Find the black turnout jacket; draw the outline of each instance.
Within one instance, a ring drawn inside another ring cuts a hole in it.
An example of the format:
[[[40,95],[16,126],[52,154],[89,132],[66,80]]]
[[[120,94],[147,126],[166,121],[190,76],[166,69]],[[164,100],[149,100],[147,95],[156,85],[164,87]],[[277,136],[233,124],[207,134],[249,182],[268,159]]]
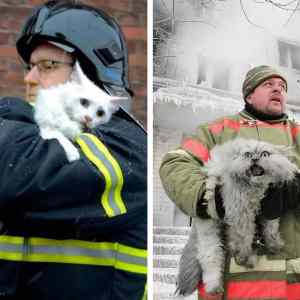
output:
[[[69,163],[63,149],[57,140],[43,140],[39,134],[39,129],[33,118],[33,109],[29,104],[18,98],[2,98],[0,102],[0,214],[1,225],[0,246],[0,299],[75,299],[114,299],[145,299],[147,244],[147,144],[145,132],[126,112],[120,109],[107,124],[98,127],[78,137],[76,144],[81,154],[80,160]]]

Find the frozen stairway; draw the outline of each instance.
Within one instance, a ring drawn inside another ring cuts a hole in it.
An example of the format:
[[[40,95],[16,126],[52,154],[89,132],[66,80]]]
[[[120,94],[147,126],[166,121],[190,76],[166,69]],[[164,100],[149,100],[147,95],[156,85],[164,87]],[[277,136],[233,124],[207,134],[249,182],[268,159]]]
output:
[[[182,299],[189,300],[197,300],[196,292],[192,295],[188,297],[184,297],[175,295],[176,285],[176,280],[178,269],[178,263],[184,246],[187,241],[190,228],[188,227],[154,227],[153,240],[153,262],[154,300],[178,300]]]

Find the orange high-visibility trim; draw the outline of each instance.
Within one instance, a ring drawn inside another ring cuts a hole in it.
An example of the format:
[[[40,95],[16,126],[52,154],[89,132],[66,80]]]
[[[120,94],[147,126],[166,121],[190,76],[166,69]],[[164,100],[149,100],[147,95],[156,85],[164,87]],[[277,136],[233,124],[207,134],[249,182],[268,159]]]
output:
[[[201,143],[197,140],[190,138],[183,140],[182,147],[183,149],[188,151],[195,155],[197,157],[204,162],[206,162],[210,159],[210,155],[209,151],[205,145]]]
[[[224,128],[225,127],[229,128],[235,131],[239,131],[240,129],[240,122],[235,120],[227,119],[225,118],[223,121],[214,123],[209,125],[209,130],[214,134],[218,134],[222,132]]]
[[[298,300],[300,299],[299,295],[299,284],[297,290],[290,290],[289,296],[287,299],[287,285],[286,281],[265,280],[263,281],[241,281],[229,282],[226,289],[227,289],[226,295],[228,300],[232,300],[255,299],[277,299]],[[204,285],[201,282],[198,287],[199,296],[204,298],[206,294]]]
[[[259,299],[259,298],[266,299],[273,299],[286,298],[286,285],[287,285],[286,281],[265,280],[263,281],[248,281],[234,282],[230,282],[227,287],[228,299],[252,299],[250,298]]]
[[[247,128],[257,126],[263,128],[275,128],[280,129],[285,131],[288,130],[289,126],[285,123],[269,123],[257,120],[250,120],[246,119],[236,120],[226,119],[226,118],[221,121],[210,124],[208,128],[212,133],[213,134],[219,134],[225,129],[223,128],[228,128],[233,130],[237,132],[242,128]],[[295,129],[298,133],[300,131],[300,127],[296,127],[291,130]]]
[[[300,125],[299,127],[297,126],[298,127],[293,127],[291,130],[292,136],[294,140],[295,138],[300,132]]]
[[[292,284],[288,284],[287,287],[287,300],[299,300],[300,298],[300,283],[294,283]]]

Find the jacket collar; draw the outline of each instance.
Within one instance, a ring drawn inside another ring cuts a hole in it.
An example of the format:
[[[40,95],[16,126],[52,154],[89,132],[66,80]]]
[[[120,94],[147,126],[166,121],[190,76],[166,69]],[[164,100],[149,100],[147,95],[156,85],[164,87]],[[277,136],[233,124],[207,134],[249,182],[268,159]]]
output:
[[[248,120],[258,120],[263,122],[272,123],[277,123],[286,122],[288,119],[288,115],[284,114],[282,114],[282,116],[277,117],[269,116],[265,114],[261,113],[257,111],[249,105],[245,105],[245,106],[244,110],[240,112],[240,115],[244,118]]]

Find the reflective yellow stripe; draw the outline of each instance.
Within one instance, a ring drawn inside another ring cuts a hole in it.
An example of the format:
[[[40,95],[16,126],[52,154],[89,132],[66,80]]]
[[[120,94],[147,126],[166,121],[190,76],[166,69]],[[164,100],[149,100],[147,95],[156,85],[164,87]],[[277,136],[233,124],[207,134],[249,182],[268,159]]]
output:
[[[24,238],[22,237],[12,236],[0,235],[0,243],[4,243],[7,242],[11,244],[22,245],[23,245],[24,241]]]
[[[79,264],[105,266],[110,266],[120,270],[134,273],[147,274],[147,250],[141,249],[117,243],[101,242],[95,242],[76,240],[58,240],[32,237],[25,240],[23,237],[9,236],[2,235],[0,238],[0,259],[16,261],[39,262],[67,263],[74,264]]]
[[[3,259],[13,261],[22,261],[23,259],[23,255],[22,253],[12,252],[9,253],[0,251],[0,259]]]
[[[118,163],[114,157],[111,154],[103,143],[95,136],[91,134],[84,134],[84,135],[89,137],[94,143],[97,147],[105,156],[111,163],[116,173],[118,179],[114,192],[116,202],[121,212],[122,213],[126,213],[126,208],[121,196],[121,192],[124,182],[122,171]]]
[[[80,146],[82,150],[90,161],[94,164],[103,175],[105,179],[105,189],[101,197],[101,203],[106,213],[111,218],[114,214],[108,203],[108,193],[111,187],[111,181],[108,170],[105,167],[101,161],[95,156],[93,154],[85,143],[79,138],[76,141]]]
[[[270,271],[274,272],[285,271],[286,269],[286,261],[284,260],[270,260],[264,255],[262,256],[258,256],[258,261],[254,268],[247,268],[243,266],[236,264],[234,258],[231,258],[230,263],[229,273],[237,273],[258,272],[265,272]]]
[[[119,246],[118,248],[119,252],[127,254],[132,255],[139,257],[147,258],[147,250],[144,250],[131,247],[120,244],[118,244]]]
[[[147,268],[148,267],[135,264],[126,263],[122,261],[116,261],[115,268],[121,270],[127,271],[130,272],[142,274],[146,274],[147,272]]]
[[[95,136],[91,134],[83,134],[75,140],[80,146],[82,150],[90,161],[94,164],[103,175],[105,180],[105,189],[101,197],[101,203],[106,213],[110,218],[117,215],[126,213],[127,211],[121,195],[124,182],[122,171],[117,161],[111,154],[103,143]]]

